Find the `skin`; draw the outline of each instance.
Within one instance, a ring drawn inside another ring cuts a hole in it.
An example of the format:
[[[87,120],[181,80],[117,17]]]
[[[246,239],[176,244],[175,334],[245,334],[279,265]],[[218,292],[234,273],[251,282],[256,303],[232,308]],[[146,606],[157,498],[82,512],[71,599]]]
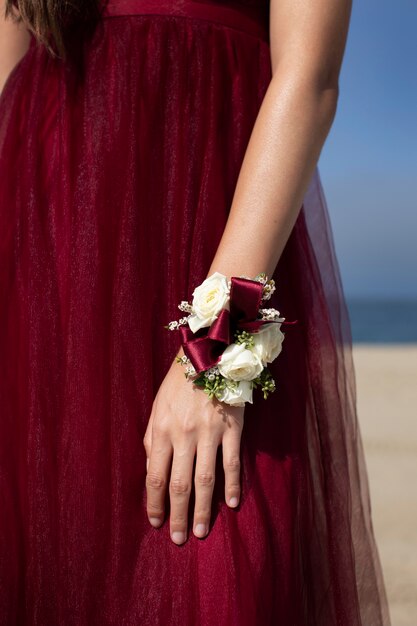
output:
[[[351,0],[270,0],[270,45],[272,77],[257,116],[241,167],[225,230],[207,275],[217,271],[229,277],[236,275],[254,276],[263,271],[270,277],[274,271],[300,211],[303,199],[336,113],[339,91],[339,76],[346,43],[351,11]],[[169,495],[170,509],[169,526],[172,541],[180,546],[186,541],[190,492],[195,485],[195,505],[193,513],[193,532],[198,537],[205,537],[209,532],[217,450],[221,444],[225,479],[225,502],[232,508],[237,506],[240,498],[240,448],[244,419],[244,407],[231,407],[210,398],[185,379],[183,368],[174,359],[155,397],[143,441],[147,457],[146,491],[147,499],[147,514],[151,525],[158,529],[164,522],[166,496]],[[6,75],[24,53],[28,34],[13,24],[5,24],[0,18],[0,81],[4,82]]]
[[[0,0],[0,94],[3,89],[5,83],[10,73],[15,66],[25,54],[29,46],[30,36],[28,31],[22,23],[18,25],[10,19],[4,19],[5,4],[5,0]]]

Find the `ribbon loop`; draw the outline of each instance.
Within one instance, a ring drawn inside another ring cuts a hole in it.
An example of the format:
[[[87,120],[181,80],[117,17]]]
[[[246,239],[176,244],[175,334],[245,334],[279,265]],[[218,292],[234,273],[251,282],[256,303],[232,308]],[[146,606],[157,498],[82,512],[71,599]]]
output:
[[[235,320],[242,320],[247,321],[256,319],[262,299],[263,290],[263,286],[260,282],[238,277],[231,277],[230,302],[230,309],[231,317]]]
[[[214,366],[219,362],[221,355],[227,346],[231,344],[236,330],[245,330],[249,332],[256,332],[263,324],[276,322],[278,320],[262,320],[257,318],[263,295],[263,284],[258,281],[239,277],[231,277],[231,285],[229,302],[230,310],[222,308],[217,317],[211,325],[200,329],[194,334],[188,326],[180,326],[184,354],[188,357],[197,373],[204,371]],[[292,324],[296,322],[281,322],[281,324]]]

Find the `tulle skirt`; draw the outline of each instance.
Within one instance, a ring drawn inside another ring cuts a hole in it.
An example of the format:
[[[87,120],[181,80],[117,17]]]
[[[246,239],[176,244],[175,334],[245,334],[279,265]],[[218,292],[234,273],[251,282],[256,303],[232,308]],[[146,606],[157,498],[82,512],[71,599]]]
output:
[[[225,505],[221,446],[218,452],[210,534],[201,541],[190,532],[182,547],[170,541],[168,520],[159,530],[151,527],[146,516],[145,453],[142,441],[154,397],[180,345],[179,335],[162,327],[179,316],[177,307],[206,276],[226,222],[244,152],[271,75],[269,43],[263,36],[215,19],[211,19],[165,14],[129,15],[105,18],[81,48],[80,63],[62,63],[34,42],[10,76],[0,101],[0,624],[74,625],[291,626],[377,626],[390,624],[383,580],[373,533],[366,469],[357,417],[350,328],[325,200],[317,169],[274,276],[277,288],[271,304],[299,324],[286,327],[283,352],[271,367],[278,389],[265,401],[260,395],[246,408],[241,447],[242,497],[237,511]]]

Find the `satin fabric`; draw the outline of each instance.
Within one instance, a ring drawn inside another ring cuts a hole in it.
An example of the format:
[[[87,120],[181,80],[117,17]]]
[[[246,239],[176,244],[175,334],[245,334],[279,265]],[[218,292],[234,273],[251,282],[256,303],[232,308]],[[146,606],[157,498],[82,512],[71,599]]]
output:
[[[237,511],[225,505],[221,446],[218,452],[210,534],[201,541],[191,531],[194,491],[191,495],[188,542],[179,547],[170,540],[168,519],[160,529],[151,528],[146,515],[145,452],[142,442],[155,395],[179,347],[180,335],[162,327],[178,315],[177,304],[204,280],[222,234],[248,140],[271,75],[267,3],[260,0],[213,2],[132,0],[109,5],[93,32],[78,40],[73,62],[54,59],[35,41],[9,77],[0,101],[0,623],[6,625],[275,626],[387,626],[390,622],[378,552],[373,533],[366,469],[357,417],[350,327],[319,170],[315,171],[294,228],[274,274],[277,289],[270,303],[299,324],[286,327],[282,354],[270,365],[278,388],[266,401],[254,391],[254,404],[246,407],[241,449],[242,497]]]

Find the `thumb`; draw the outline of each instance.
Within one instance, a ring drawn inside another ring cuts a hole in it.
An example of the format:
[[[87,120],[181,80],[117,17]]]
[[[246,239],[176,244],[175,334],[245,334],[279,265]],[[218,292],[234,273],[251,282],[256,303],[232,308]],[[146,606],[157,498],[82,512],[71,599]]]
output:
[[[150,455],[151,455],[152,443],[152,427],[154,412],[154,407],[153,405],[147,427],[143,439],[143,444],[145,449],[146,457],[146,471],[148,471]]]

